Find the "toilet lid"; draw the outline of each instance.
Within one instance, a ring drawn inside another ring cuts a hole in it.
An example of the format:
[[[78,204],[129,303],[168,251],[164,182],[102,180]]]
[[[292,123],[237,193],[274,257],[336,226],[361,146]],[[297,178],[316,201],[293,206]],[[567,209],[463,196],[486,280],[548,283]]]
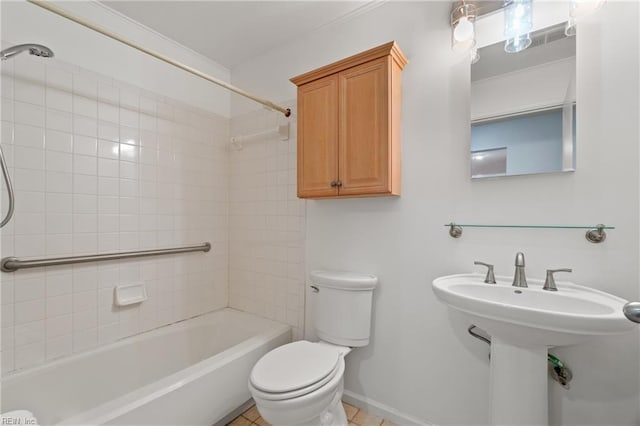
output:
[[[265,355],[256,363],[251,373],[250,379],[253,386],[262,391],[270,393],[280,393],[289,392],[308,387],[321,381],[331,375],[336,370],[340,357],[339,351],[335,348],[306,341],[300,341],[277,347]]]

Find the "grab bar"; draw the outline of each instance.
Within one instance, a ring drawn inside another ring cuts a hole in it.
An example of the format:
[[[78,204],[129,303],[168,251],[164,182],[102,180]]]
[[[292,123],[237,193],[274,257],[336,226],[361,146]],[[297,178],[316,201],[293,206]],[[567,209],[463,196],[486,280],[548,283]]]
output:
[[[20,269],[63,265],[101,261],[125,259],[180,253],[185,253],[199,251],[207,252],[211,250],[211,245],[208,241],[200,245],[148,250],[98,254],[63,257],[47,258],[22,259],[14,257],[6,257],[1,260],[0,265],[0,269],[4,272],[14,272]]]

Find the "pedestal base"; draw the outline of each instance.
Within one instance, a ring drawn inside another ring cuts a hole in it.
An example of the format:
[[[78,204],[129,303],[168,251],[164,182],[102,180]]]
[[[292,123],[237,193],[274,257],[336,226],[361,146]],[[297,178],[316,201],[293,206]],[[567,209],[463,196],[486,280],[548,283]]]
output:
[[[505,426],[544,426],[548,424],[547,356],[548,352],[546,347],[523,347],[512,345],[492,335],[491,348],[490,379],[490,390],[491,412],[490,424]]]

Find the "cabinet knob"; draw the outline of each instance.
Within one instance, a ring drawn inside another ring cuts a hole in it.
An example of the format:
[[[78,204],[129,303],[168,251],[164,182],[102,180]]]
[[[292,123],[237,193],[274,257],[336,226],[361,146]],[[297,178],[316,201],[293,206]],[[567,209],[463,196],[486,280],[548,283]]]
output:
[[[336,183],[336,186],[341,187],[342,185],[342,183],[339,179]]]
[[[336,181],[333,181],[330,183],[331,187],[335,187],[338,186]]]

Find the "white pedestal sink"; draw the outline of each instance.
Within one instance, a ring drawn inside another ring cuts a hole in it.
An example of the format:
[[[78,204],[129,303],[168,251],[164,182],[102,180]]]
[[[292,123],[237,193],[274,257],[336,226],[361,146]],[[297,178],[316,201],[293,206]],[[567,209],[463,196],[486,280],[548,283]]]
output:
[[[567,282],[558,282],[558,292],[542,290],[543,280],[528,279],[529,288],[512,287],[510,277],[497,277],[497,284],[484,284],[484,275],[474,274],[461,274],[437,278],[433,283],[433,291],[442,302],[467,315],[472,323],[485,330],[491,337],[491,371],[490,375],[491,425],[548,425],[547,374],[547,353],[549,347],[575,344],[597,336],[625,333],[633,330],[635,326],[623,316],[622,307],[627,301],[607,293]]]

